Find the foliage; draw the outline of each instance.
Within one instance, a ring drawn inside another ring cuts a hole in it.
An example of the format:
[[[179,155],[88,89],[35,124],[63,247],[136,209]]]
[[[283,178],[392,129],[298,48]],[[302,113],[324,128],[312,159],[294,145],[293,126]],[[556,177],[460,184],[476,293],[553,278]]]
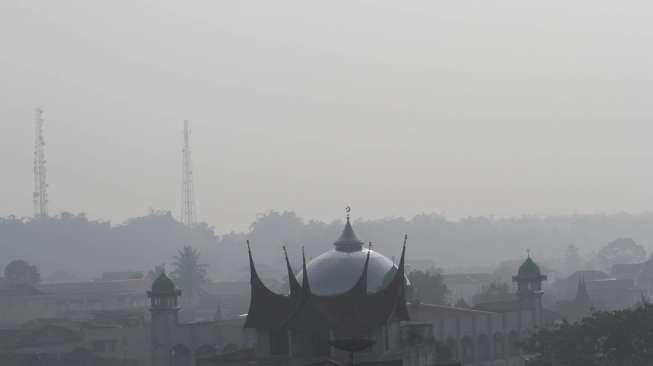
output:
[[[160,265],[156,265],[153,269],[149,270],[147,274],[147,278],[152,281],[154,281],[161,273],[165,272],[165,264],[158,264]]]
[[[478,304],[483,303],[499,301],[510,299],[512,296],[512,292],[509,284],[504,282],[493,282],[484,287],[481,292],[473,296],[472,300],[474,304]]]
[[[610,268],[613,264],[628,263],[636,263],[646,261],[646,251],[643,246],[639,245],[631,238],[620,238],[610,242],[598,251],[596,259],[598,264],[603,268]]]
[[[189,298],[195,298],[201,294],[201,287],[206,281],[206,264],[201,264],[199,260],[199,252],[190,246],[185,246],[183,249],[179,250],[177,255],[174,258],[173,265],[174,269],[171,273],[172,277],[175,281],[182,291],[182,296]]]
[[[501,261],[493,272],[492,276],[496,281],[501,282],[508,282],[512,281],[512,277],[517,273],[519,268],[524,261],[524,258],[520,258],[518,259],[513,259],[505,260]]]
[[[191,228],[177,222],[169,212],[153,211],[146,216],[132,218],[122,224],[116,225],[103,221],[90,220],[83,214],[74,215],[69,213],[38,219],[9,217],[0,219],[0,260],[7,260],[3,265],[14,259],[27,258],[38,267],[40,272],[45,275],[64,270],[70,273],[71,277],[90,280],[97,277],[103,272],[144,270],[169,260],[183,243],[190,243],[205,254],[212,248],[219,247],[219,238],[214,234],[213,229],[205,224],[198,224]]]
[[[416,270],[408,273],[408,278],[411,284],[408,295],[411,301],[416,302],[421,302],[431,304],[446,304],[450,292],[443,280],[442,275],[436,271],[426,271]]]
[[[292,263],[300,263],[300,248],[304,245],[308,259],[329,250],[343,228],[343,220],[326,222],[304,219],[291,211],[268,211],[253,217],[252,225],[234,233],[220,227],[220,237],[213,228],[205,223],[189,227],[178,222],[170,212],[153,210],[147,214],[118,223],[90,219],[83,214],[66,213],[37,220],[9,216],[0,219],[0,265],[4,266],[13,259],[28,258],[44,276],[63,269],[79,280],[96,278],[101,272],[140,270],[151,269],[158,264],[170,261],[180,247],[188,244],[201,251],[203,261],[210,264],[208,277],[218,280],[247,280],[249,276],[245,240],[250,238],[257,265],[267,265],[275,275],[285,275],[280,246],[284,243],[287,247]],[[526,246],[532,248],[547,248],[548,253],[564,253],[569,243],[574,243],[583,253],[597,249],[595,243],[605,243],[628,232],[637,242],[646,243],[653,242],[653,213],[640,215],[618,214],[612,215],[524,216],[516,218],[474,217],[452,220],[437,214],[427,213],[408,218],[393,217],[371,220],[356,220],[352,222],[357,235],[366,242],[371,241],[379,252],[389,257],[399,257],[402,239],[405,233],[409,234],[407,259],[426,258],[455,267],[462,265],[473,266],[502,261],[507,258],[518,258],[514,266],[521,264]],[[501,279],[508,282],[514,273],[512,266]]]
[[[40,273],[35,265],[31,265],[27,262],[23,260],[14,260],[5,267],[4,274],[5,279],[9,284],[14,285],[20,284],[23,285],[35,285],[41,281]]]
[[[653,365],[653,333],[650,328],[653,323],[653,305],[644,303],[636,308],[609,312],[605,311],[596,312],[576,323],[569,323],[565,322],[549,329],[543,329],[533,335],[522,345],[527,352],[537,354],[531,365],[538,366],[638,366]]]

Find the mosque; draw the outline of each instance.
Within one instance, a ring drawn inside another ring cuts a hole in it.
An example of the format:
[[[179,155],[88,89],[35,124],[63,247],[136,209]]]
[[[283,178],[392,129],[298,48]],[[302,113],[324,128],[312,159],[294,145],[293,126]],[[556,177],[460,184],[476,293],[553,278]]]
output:
[[[546,278],[529,255],[513,279],[518,286],[513,300],[483,304],[468,308],[409,302],[406,295],[409,284],[405,271],[406,237],[398,264],[368,247],[357,237],[348,217],[343,231],[332,249],[307,262],[303,255],[302,268],[296,275],[286,256],[289,290],[287,294],[276,293],[267,287],[258,275],[252,250],[248,247],[251,291],[250,306],[243,325],[243,348],[254,347],[243,359],[208,353],[204,357],[201,348],[215,342],[216,328],[188,330],[188,326],[179,324],[176,315],[179,292],[164,274],[155,281],[150,292],[152,319],[152,366],[185,365],[320,365],[359,364],[397,366],[421,366],[443,364],[482,365],[525,365],[525,357],[515,344],[548,321],[547,312],[542,307],[542,283]]]

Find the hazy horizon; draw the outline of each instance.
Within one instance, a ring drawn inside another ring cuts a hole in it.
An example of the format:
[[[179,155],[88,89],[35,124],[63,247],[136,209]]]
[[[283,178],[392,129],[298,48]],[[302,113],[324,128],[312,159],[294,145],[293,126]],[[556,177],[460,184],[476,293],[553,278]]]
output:
[[[649,20],[653,5],[643,2],[625,5],[606,1],[551,2],[526,5],[518,1],[451,3],[416,2],[410,9],[392,1],[367,1],[319,3],[255,2],[180,4],[170,1],[76,2],[8,1],[0,5],[0,76],[0,162],[3,166],[0,215],[32,215],[33,114],[36,107],[44,108],[46,148],[51,214],[67,211],[118,222],[146,213],[149,208],[180,212],[182,121],[190,120],[198,217],[216,227],[217,233],[246,229],[257,213],[269,210],[293,210],[301,217],[329,221],[343,218],[345,205],[351,205],[353,217],[376,218],[438,212],[450,218],[485,215],[507,216],[585,213],[646,212],[653,210],[653,153],[650,100],[653,25]]]

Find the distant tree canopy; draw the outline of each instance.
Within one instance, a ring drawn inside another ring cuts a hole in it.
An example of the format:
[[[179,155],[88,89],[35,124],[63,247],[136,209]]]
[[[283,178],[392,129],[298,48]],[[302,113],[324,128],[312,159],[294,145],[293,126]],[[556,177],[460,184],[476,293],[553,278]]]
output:
[[[472,300],[474,304],[477,304],[491,302],[506,300],[511,298],[513,294],[511,288],[509,284],[504,282],[493,282],[483,288],[481,292],[473,296]]]
[[[528,339],[523,346],[526,351],[536,355],[535,359],[528,365],[539,366],[646,366],[653,365],[653,333],[650,328],[653,323],[653,304],[644,304],[638,308],[608,312],[596,312],[591,316],[575,323],[563,323],[551,329],[545,328],[541,330]]]
[[[517,259],[510,259],[501,261],[492,273],[492,277],[498,282],[502,282],[506,283],[512,281],[512,277],[518,272],[519,266],[523,263],[524,259],[521,258]]]
[[[620,238],[610,242],[598,251],[596,259],[599,265],[603,268],[608,269],[614,264],[633,263],[642,262],[646,260],[646,251],[644,247],[637,244],[632,238]]]
[[[33,285],[38,284],[41,280],[40,273],[35,265],[31,265],[27,262],[23,260],[14,260],[5,267],[4,274],[5,280],[12,285]]]
[[[186,243],[190,243],[204,253],[209,253],[219,246],[219,239],[208,225],[200,224],[190,228],[176,221],[169,212],[152,211],[146,216],[133,218],[120,225],[112,225],[108,222],[90,220],[83,214],[75,215],[66,213],[37,220],[21,219],[14,217],[0,218],[0,259],[10,261],[14,259],[27,258],[39,267],[40,273],[47,274],[63,270],[73,274],[80,279],[89,279],[98,278],[102,272],[123,271],[143,271],[156,265],[170,261],[180,247]]]
[[[432,304],[445,304],[448,302],[449,290],[444,282],[441,274],[435,271],[424,271],[416,270],[408,273],[408,278],[411,284],[408,295],[411,301]]]
[[[0,218],[0,261],[3,266],[15,259],[27,258],[37,266],[45,279],[55,271],[63,270],[79,279],[97,278],[102,272],[121,271],[146,271],[162,263],[169,263],[180,247],[190,245],[201,252],[204,263],[210,264],[207,277],[218,280],[245,280],[249,277],[245,240],[250,238],[257,265],[266,266],[279,277],[285,276],[281,245],[287,246],[291,261],[297,270],[302,245],[309,259],[330,249],[342,230],[344,221],[323,222],[303,219],[291,211],[270,211],[254,216],[252,224],[241,232],[222,232],[221,236],[216,235],[214,228],[204,223],[191,227],[179,223],[170,212],[152,210],[144,216],[132,218],[120,224],[88,219],[84,214],[75,215],[66,213],[40,220],[12,217]],[[421,214],[408,219],[393,217],[374,220],[356,220],[352,222],[357,235],[366,242],[372,241],[379,252],[389,257],[400,256],[402,237],[409,233],[407,259],[423,258],[431,259],[441,266],[445,263],[451,267],[480,265],[515,258],[517,267],[523,260],[525,247],[546,249],[542,256],[564,254],[568,243],[573,243],[582,251],[596,250],[599,245],[627,233],[639,243],[653,243],[653,214],[637,215],[584,215],[543,217],[527,216],[516,218],[473,217],[456,220],[449,220],[438,214]],[[507,282],[514,273],[512,268],[502,279]]]

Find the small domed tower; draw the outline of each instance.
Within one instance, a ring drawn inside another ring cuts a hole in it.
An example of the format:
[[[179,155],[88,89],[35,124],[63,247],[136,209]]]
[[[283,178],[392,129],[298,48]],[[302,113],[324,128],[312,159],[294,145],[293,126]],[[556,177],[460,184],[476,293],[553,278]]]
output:
[[[540,268],[532,259],[529,253],[528,257],[519,268],[517,276],[513,276],[513,282],[517,283],[517,294],[523,310],[534,310],[533,315],[533,321],[537,326],[541,325],[542,319],[542,301],[541,301],[543,293],[542,288],[542,282],[546,280],[547,276],[541,274]]]
[[[178,323],[178,298],[181,294],[180,290],[175,288],[175,286],[171,279],[163,271],[152,285],[151,291],[148,291],[147,295],[151,302],[150,310],[151,314],[151,366],[168,366],[170,363],[170,352],[173,345],[172,338]]]

